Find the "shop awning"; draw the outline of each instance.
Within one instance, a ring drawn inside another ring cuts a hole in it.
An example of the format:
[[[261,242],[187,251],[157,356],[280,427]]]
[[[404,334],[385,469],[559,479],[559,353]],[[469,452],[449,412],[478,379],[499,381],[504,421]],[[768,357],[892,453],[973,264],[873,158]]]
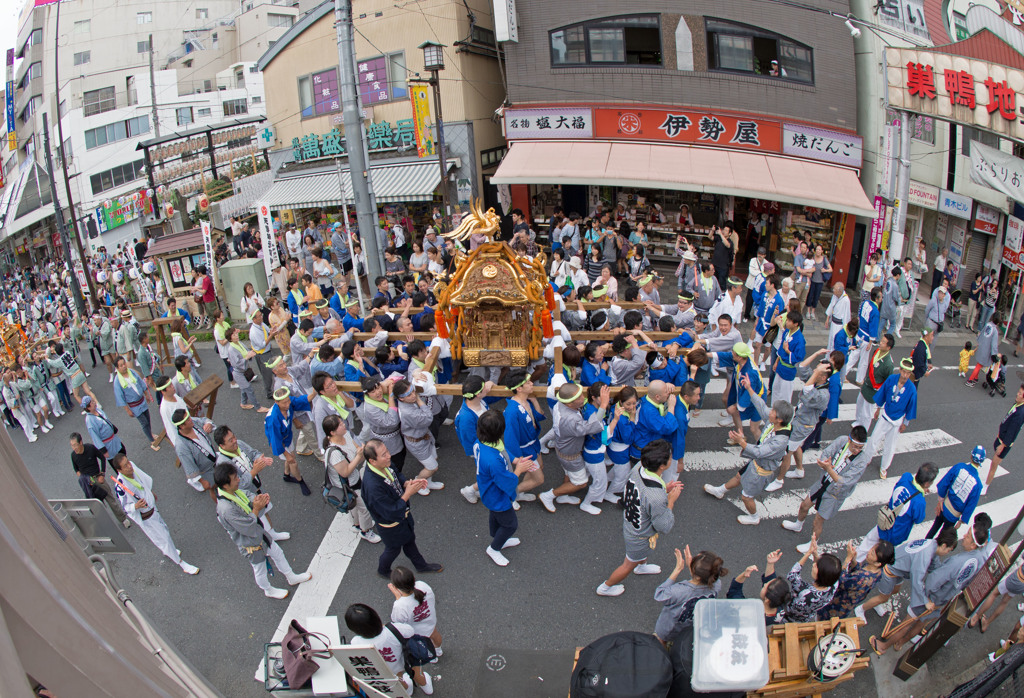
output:
[[[336,171],[285,178],[277,181],[260,200],[273,208],[313,208],[325,206],[339,206],[344,203],[353,204],[354,200],[349,170],[344,168],[340,178]],[[371,177],[377,204],[407,202],[427,202],[432,200],[441,178],[438,162],[432,159],[413,162],[371,166]],[[447,163],[449,170],[460,165],[458,159],[450,159]]]
[[[680,190],[763,199],[873,217],[874,210],[854,171],[841,167],[765,154],[683,146],[666,146],[636,143],[589,142],[520,142],[512,145],[490,181],[495,184],[580,184]]]

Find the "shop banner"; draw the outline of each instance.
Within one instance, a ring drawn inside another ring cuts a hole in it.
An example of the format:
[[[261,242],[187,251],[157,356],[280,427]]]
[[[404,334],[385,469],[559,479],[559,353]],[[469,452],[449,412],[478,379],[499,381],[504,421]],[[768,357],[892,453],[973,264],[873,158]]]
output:
[[[972,139],[970,143],[970,154],[972,165],[970,177],[973,182],[983,185],[998,191],[1015,200],[1024,202],[1024,160],[990,147]]]
[[[1002,254],[1002,259],[1004,264],[1013,268],[1024,270],[1024,260],[1022,257],[1020,248],[1022,240],[1024,236],[1024,221],[1010,214],[1007,218],[1005,237],[1005,242]]]
[[[800,157],[859,168],[862,162],[862,139],[858,136],[822,129],[786,123],[783,127],[783,153]]]
[[[268,279],[272,278],[272,273],[281,263],[279,258],[276,238],[274,232],[271,210],[266,203],[256,203],[256,207],[262,242],[264,266]]]
[[[524,139],[571,139],[592,138],[594,134],[593,111],[588,107],[567,107],[563,108],[509,109],[504,112],[504,127],[507,140]]]
[[[516,0],[493,0],[493,14],[495,25],[495,34],[497,42],[518,42],[518,24],[516,8]]]
[[[881,157],[882,171],[880,181],[880,187],[879,194],[885,199],[890,200],[894,198],[893,172],[893,165],[895,145],[899,120],[896,120],[891,124],[884,126],[883,147]]]
[[[418,156],[422,158],[435,154],[434,140],[429,128],[430,118],[429,91],[426,85],[414,85],[410,87],[412,101],[414,133]]]
[[[997,234],[1000,215],[1000,211],[989,206],[979,203],[978,205],[973,224],[973,228],[975,231],[994,236]]]
[[[867,254],[869,256],[881,247],[882,243],[883,231],[887,208],[881,195],[874,198],[875,215],[872,222]]]
[[[671,110],[651,109],[621,109],[595,108],[594,133],[595,138],[642,140],[669,143],[686,143],[694,145],[715,146],[770,152],[782,152],[782,127],[780,123],[753,116],[747,117],[728,116],[688,109]]]
[[[957,270],[959,269],[963,261],[965,248],[966,238],[967,222],[961,219],[949,219],[948,226],[950,240],[948,246],[949,251],[948,260],[953,261]]]
[[[140,214],[151,212],[151,200],[142,192],[137,192],[102,202],[95,210],[101,234],[126,224],[139,217]]]
[[[939,188],[934,186],[921,183],[911,180],[909,184],[908,204],[932,210],[937,210],[939,203]]]
[[[15,151],[17,148],[17,142],[15,118],[15,102],[14,75],[13,71],[15,55],[14,49],[8,49],[6,56],[5,112],[6,112],[6,122],[8,146],[10,151]]]
[[[207,269],[213,281],[215,290],[218,283],[218,276],[215,261],[214,251],[212,239],[212,223],[208,221],[201,221],[200,225],[202,232]]]
[[[973,207],[973,200],[969,197],[957,194],[944,189],[940,189],[938,211],[965,220],[970,220]]]

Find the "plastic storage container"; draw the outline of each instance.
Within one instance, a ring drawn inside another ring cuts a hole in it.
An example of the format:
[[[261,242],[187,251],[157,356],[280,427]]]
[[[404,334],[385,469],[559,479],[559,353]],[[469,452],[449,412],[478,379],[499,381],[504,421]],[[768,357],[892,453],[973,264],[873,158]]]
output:
[[[694,613],[694,655],[691,687],[698,692],[745,691],[760,689],[769,682],[767,638],[762,601],[755,599],[705,599],[697,602]]]

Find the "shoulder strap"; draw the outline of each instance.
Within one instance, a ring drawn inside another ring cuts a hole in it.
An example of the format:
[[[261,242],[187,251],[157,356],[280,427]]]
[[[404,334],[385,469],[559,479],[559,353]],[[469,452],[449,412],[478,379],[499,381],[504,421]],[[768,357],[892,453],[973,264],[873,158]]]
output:
[[[324,456],[324,463],[325,467],[324,476],[324,488],[330,488],[329,474],[328,472],[331,467],[329,455],[332,449],[340,450],[336,445],[332,444],[327,447]],[[342,482],[346,482],[347,478],[341,478]]]
[[[385,627],[391,632],[400,643],[404,649],[408,640],[400,633],[392,622],[388,622]]]

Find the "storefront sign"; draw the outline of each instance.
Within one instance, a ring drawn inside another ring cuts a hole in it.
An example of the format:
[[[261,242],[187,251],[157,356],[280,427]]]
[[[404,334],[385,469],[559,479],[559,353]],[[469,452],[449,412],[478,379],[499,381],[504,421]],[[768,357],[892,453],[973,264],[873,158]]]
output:
[[[796,156],[853,167],[860,167],[862,159],[862,139],[857,136],[800,125],[783,124],[783,153]]]
[[[430,119],[429,92],[425,85],[413,85],[411,89],[411,95],[413,111],[413,120],[414,138],[419,158],[435,155],[434,139],[429,127]]]
[[[957,194],[944,189],[940,189],[938,207],[939,212],[946,213],[955,217],[966,220],[970,220],[973,207],[973,200],[969,197]]]
[[[259,148],[264,149],[273,148],[276,143],[276,130],[274,126],[267,124],[262,129],[257,131],[257,137]]]
[[[888,101],[891,108],[927,114],[946,120],[988,130],[1011,138],[1024,139],[1024,126],[1019,119],[1018,104],[1024,105],[1024,95],[1017,92],[1015,87],[1024,85],[1024,71],[974,59],[968,62],[956,56],[908,48],[886,48]],[[957,69],[967,65],[971,70]]]
[[[117,228],[137,218],[142,214],[149,215],[152,211],[152,201],[146,196],[145,192],[137,192],[102,202],[95,212],[101,234]]]
[[[939,203],[939,188],[934,186],[917,182],[910,180],[909,187],[908,201],[910,205],[914,205],[932,210],[937,210]]]
[[[895,29],[930,41],[930,37],[925,20],[924,9],[924,0],[879,0],[875,11],[881,23]]]
[[[1021,250],[1022,237],[1024,239],[1024,221],[1012,215],[1008,215],[1007,218],[1004,245],[1014,252]]]
[[[948,260],[953,261],[956,267],[959,268],[964,256],[966,236],[967,222],[961,219],[948,219],[948,227],[950,240],[948,246],[949,251]]]
[[[973,139],[970,143],[970,153],[972,165],[971,172],[971,180],[975,182],[996,190],[1017,201],[1024,201],[1024,161],[1012,155],[990,147]]]
[[[895,120],[894,123],[884,126],[883,147],[881,156],[882,164],[882,170],[879,187],[879,194],[885,199],[890,200],[894,197],[893,174],[893,164],[895,144],[899,120]]]
[[[369,152],[394,150],[400,147],[413,147],[416,141],[413,119],[400,119],[395,122],[394,129],[389,121],[372,122],[366,130],[366,135]],[[344,139],[339,130],[335,128],[322,136],[312,133],[292,139],[292,149],[294,161],[299,162],[339,156],[347,154]]]
[[[568,107],[562,108],[514,109],[506,110],[504,116],[506,140],[547,138],[558,139],[571,139],[590,138],[594,136],[593,111],[589,108]]]
[[[875,214],[871,228],[868,247],[868,257],[882,246],[883,230],[886,214],[886,207],[884,200],[881,196],[876,196],[874,200]]]
[[[5,104],[7,131],[7,137],[9,150],[13,151],[17,149],[17,142],[15,118],[15,95],[13,75],[13,70],[15,54],[14,49],[8,49],[6,56],[6,74],[5,97]]]
[[[782,152],[782,128],[780,123],[753,117],[748,118],[722,115],[688,109],[672,110],[650,109],[595,109],[595,138],[628,139],[710,146],[718,146],[763,151]]]
[[[1000,211],[989,206],[979,203],[977,209],[973,225],[975,231],[990,235],[997,235],[999,221]]]
[[[496,40],[500,42],[518,42],[518,22],[516,14],[516,0],[493,0],[493,14],[495,25],[495,32]]]

